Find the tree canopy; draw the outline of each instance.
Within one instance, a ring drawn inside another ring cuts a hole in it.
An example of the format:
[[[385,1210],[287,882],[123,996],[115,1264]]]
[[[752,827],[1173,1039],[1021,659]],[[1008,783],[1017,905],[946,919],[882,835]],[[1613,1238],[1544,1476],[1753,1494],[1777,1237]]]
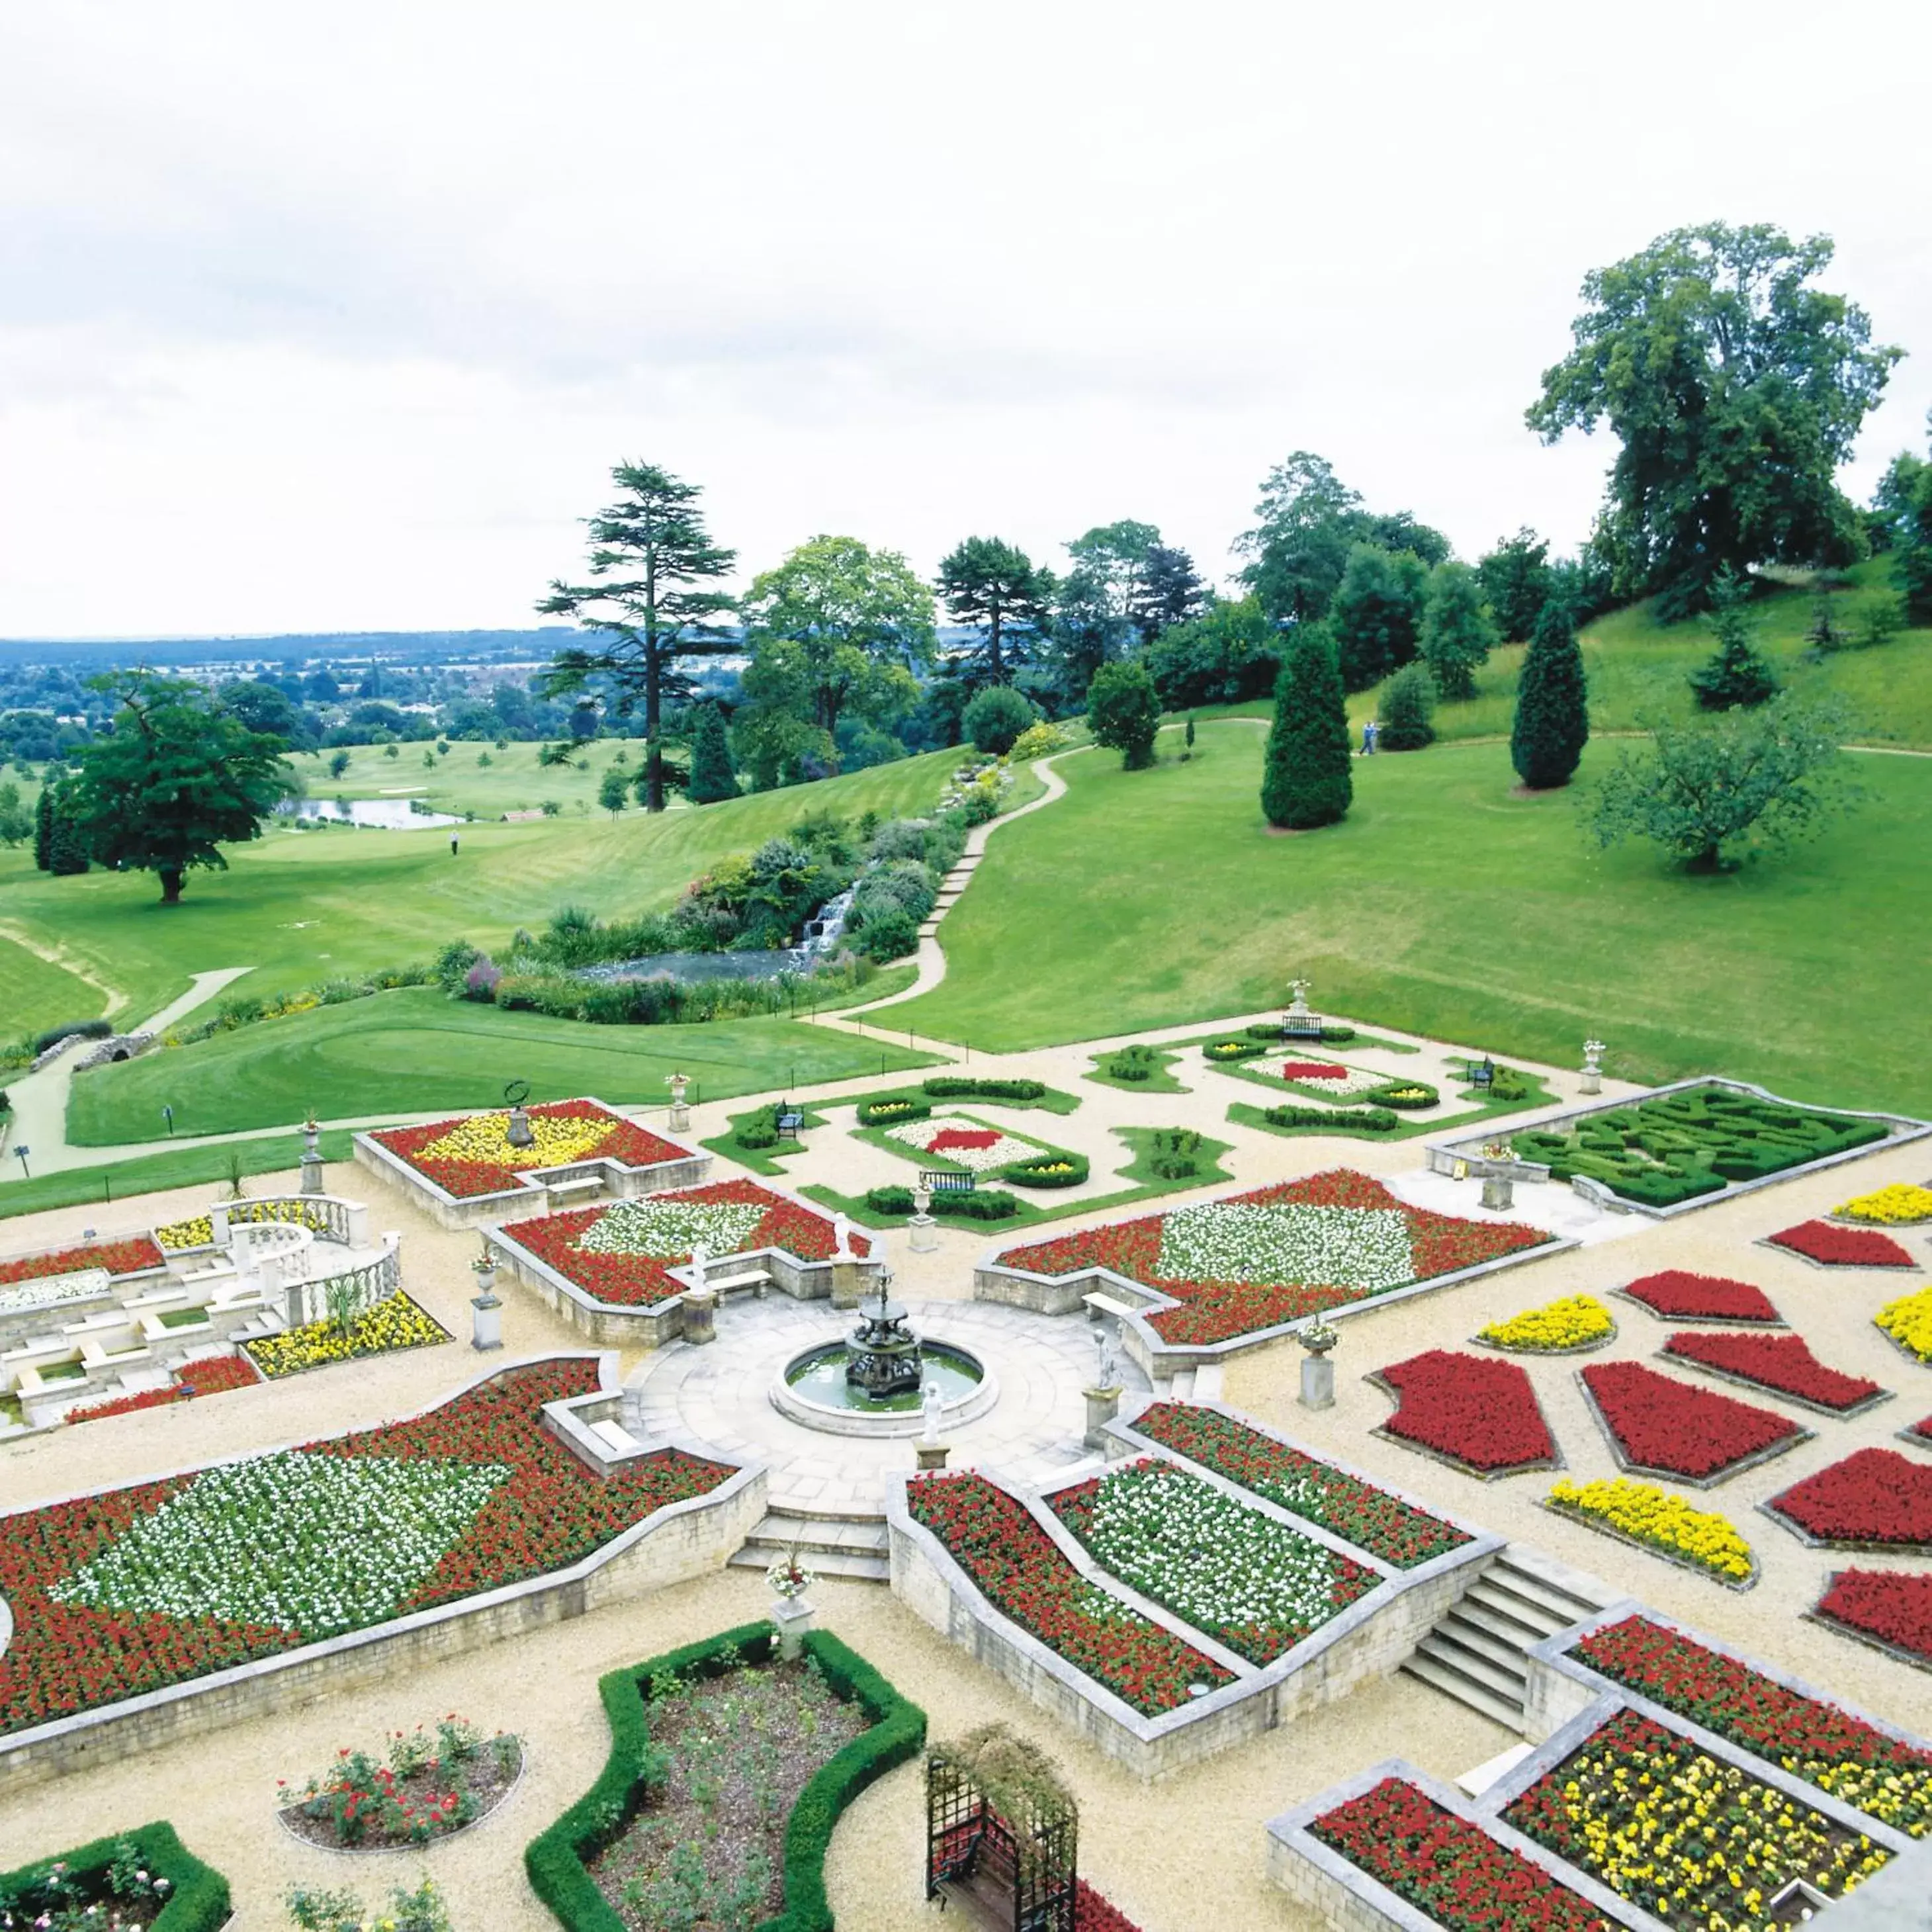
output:
[[[1502,538],[1476,566],[1484,592],[1503,642],[1526,642],[1552,587],[1548,542],[1526,526],[1513,537]]]
[[[1547,443],[1605,423],[1620,442],[1600,528],[1621,596],[1658,595],[1666,618],[1702,607],[1714,574],[1725,565],[1741,573],[1755,563],[1846,564],[1859,553],[1859,518],[1834,481],[1866,415],[1878,400],[1900,350],[1871,345],[1869,316],[1844,297],[1809,286],[1832,262],[1834,244],[1820,235],[1796,243],[1774,226],[1712,224],[1670,232],[1639,254],[1586,276],[1570,353],[1547,370],[1526,420]]]
[[[653,464],[622,464],[611,471],[619,497],[586,520],[592,544],[586,584],[554,580],[538,611],[575,618],[594,641],[560,650],[539,681],[547,695],[602,687],[610,692],[615,715],[627,717],[641,704],[646,740],[646,762],[642,789],[650,812],[664,809],[666,782],[659,736],[664,703],[688,694],[692,685],[678,667],[688,657],[732,650],[735,644],[712,620],[734,608],[730,596],[709,586],[730,573],[736,552],[712,544],[697,502],[703,491]]]
[[[258,838],[263,820],[296,787],[279,738],[251,730],[194,682],[136,672],[111,674],[90,682],[118,700],[110,734],[82,750],[79,778],[55,808],[70,819],[87,853],[104,864],[154,871],[160,878],[164,904],[178,903],[188,868],[226,868],[220,845]]]
[[[1096,674],[1088,692],[1088,720],[1094,742],[1103,748],[1120,749],[1124,770],[1142,770],[1153,764],[1161,708],[1154,682],[1144,665],[1136,660],[1103,665]]]
[[[1333,598],[1329,618],[1344,685],[1348,691],[1362,691],[1412,660],[1416,655],[1428,586],[1428,572],[1422,560],[1413,552],[1392,553],[1364,542],[1352,547],[1344,574]]]
[[[1043,632],[1049,620],[1054,587],[1052,574],[1035,566],[1024,550],[998,538],[976,537],[965,538],[940,562],[936,588],[950,616],[957,623],[985,626],[985,638],[975,656],[983,681],[999,684],[1009,681],[1014,664],[1024,657],[1028,644]]]
[[[1418,640],[1419,653],[1426,662],[1436,690],[1444,699],[1463,700],[1475,696],[1474,672],[1484,664],[1498,640],[1476,568],[1451,560],[1438,565],[1430,574]]]

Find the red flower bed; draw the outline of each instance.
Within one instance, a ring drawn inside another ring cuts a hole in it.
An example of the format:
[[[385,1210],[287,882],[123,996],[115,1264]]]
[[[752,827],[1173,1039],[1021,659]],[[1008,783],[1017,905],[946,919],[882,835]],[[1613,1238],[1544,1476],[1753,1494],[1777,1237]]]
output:
[[[1208,1344],[1365,1298],[1364,1289],[1321,1283],[1276,1284],[1178,1279],[1161,1275],[1159,1264],[1164,1216],[1158,1214],[1009,1249],[996,1258],[1000,1263],[1050,1276],[1064,1276],[1087,1268],[1102,1267],[1172,1295],[1185,1305],[1158,1312],[1148,1318],[1162,1339],[1180,1344]],[[1456,1271],[1550,1240],[1546,1232],[1520,1223],[1472,1222],[1408,1206],[1373,1178],[1351,1170],[1339,1169],[1226,1198],[1228,1204],[1334,1206],[1399,1211],[1408,1225],[1414,1282]]]
[[[1635,1362],[1611,1362],[1592,1365],[1580,1372],[1606,1429],[1629,1467],[1642,1472],[1700,1479],[1712,1478],[1740,1461],[1802,1433],[1797,1424],[1772,1412],[1678,1381]]]
[[[1143,1412],[1133,1426],[1137,1430],[1199,1465],[1402,1568],[1414,1568],[1472,1540],[1467,1534],[1388,1492],[1210,1409],[1162,1402]]]
[[[926,1151],[938,1155],[953,1149],[979,1150],[992,1147],[1001,1136],[997,1130],[951,1128],[944,1128],[926,1144]]]
[[[1310,1833],[1450,1932],[1620,1932],[1613,1922],[1573,1891],[1557,1883],[1548,1872],[1403,1780],[1389,1778],[1314,1820]]]
[[[1817,1615],[1932,1663],[1932,1575],[1850,1569],[1838,1574],[1817,1606]]]
[[[1914,1749],[1835,1706],[1790,1689],[1737,1660],[1637,1615],[1580,1639],[1570,1654],[1612,1681],[1913,1834],[1922,1834],[1932,1823],[1932,1753]],[[1870,1768],[1874,1779],[1847,1781],[1844,1768],[1855,1765]],[[1907,1784],[1903,1793],[1887,1794],[1874,1784],[1888,1776]],[[1874,1802],[1860,1804],[1861,1793]]]
[[[1555,1466],[1555,1446],[1537,1403],[1531,1378],[1516,1364],[1436,1349],[1381,1370],[1378,1378],[1397,1395],[1399,1406],[1382,1427],[1384,1432],[1410,1441],[1484,1474]]]
[[[1280,1076],[1286,1080],[1340,1081],[1348,1078],[1349,1070],[1339,1064],[1308,1061],[1291,1061],[1283,1064]]]
[[[158,1246],[148,1236],[128,1240],[86,1244],[61,1250],[0,1262],[0,1286],[101,1268],[116,1277],[164,1266],[166,1259]]]
[[[1117,1611],[1097,1614],[1089,1605],[1095,1592],[1018,1500],[976,1474],[962,1473],[923,1477],[908,1485],[910,1514],[937,1537],[994,1606],[1144,1714],[1154,1715],[1188,1702],[1190,1684],[1202,1682],[1217,1686],[1232,1681],[1231,1674],[1181,1639],[1120,1604]]]
[[[1822,1543],[1878,1545],[1932,1550],[1932,1468],[1890,1449],[1861,1449],[1773,1497],[1768,1506]]]
[[[1664,1354],[1709,1367],[1825,1408],[1841,1412],[1854,1408],[1882,1392],[1878,1383],[1834,1370],[1818,1362],[1802,1338],[1794,1334],[1768,1335],[1676,1333],[1666,1340]]]
[[[1813,1219],[1766,1237],[1769,1243],[1824,1265],[1911,1268],[1918,1265],[1912,1255],[1889,1236],[1874,1230],[1846,1228]]]
[[[1774,1306],[1759,1288],[1745,1282],[1670,1269],[1639,1279],[1629,1285],[1624,1292],[1666,1319],[1702,1319],[1737,1323],[1783,1326],[1782,1320]]]
[[[422,1157],[419,1152],[475,1116],[460,1115],[422,1125],[378,1131],[370,1137],[453,1196],[469,1198],[507,1191],[516,1186],[517,1164],[528,1165],[536,1150],[526,1149],[502,1162]],[[587,1100],[576,1100],[532,1106],[526,1110],[533,1118],[568,1118],[611,1122],[614,1130],[587,1153],[560,1165],[574,1166],[583,1161],[610,1159],[629,1167],[641,1167],[686,1158],[686,1150]]]
[[[574,1563],[661,1507],[712,1490],[734,1472],[672,1450],[656,1453],[608,1480],[598,1478],[540,1425],[542,1402],[592,1392],[598,1381],[594,1363],[569,1360],[514,1369],[419,1418],[306,1446],[310,1454],[448,1460],[508,1466],[512,1475],[496,1486],[460,1541],[425,1577],[397,1615],[446,1603]],[[0,1591],[16,1618],[13,1640],[0,1659],[0,1733],[72,1714],[304,1644],[302,1631],[160,1614],[112,1612],[56,1600],[50,1590],[104,1550],[137,1516],[151,1513],[196,1480],[193,1474],[131,1486],[0,1518]]]
[[[1074,1932],[1141,1932],[1141,1928],[1090,1886],[1084,1879],[1076,1879],[1076,1891]]]
[[[229,1356],[200,1359],[184,1364],[176,1371],[176,1381],[167,1387],[116,1398],[68,1412],[64,1420],[70,1424],[106,1418],[257,1384],[261,1378],[244,1357]]]
[[[662,1257],[582,1250],[575,1244],[609,1210],[608,1204],[506,1224],[502,1232],[600,1300],[616,1306],[651,1306],[682,1290],[668,1270],[690,1260],[689,1254]],[[829,1259],[836,1250],[836,1234],[829,1219],[747,1180],[731,1180],[649,1198],[656,1202],[758,1205],[766,1210],[743,1245],[745,1251],[775,1246],[806,1262]],[[868,1238],[855,1232],[849,1236],[851,1252],[863,1258],[871,1252]]]

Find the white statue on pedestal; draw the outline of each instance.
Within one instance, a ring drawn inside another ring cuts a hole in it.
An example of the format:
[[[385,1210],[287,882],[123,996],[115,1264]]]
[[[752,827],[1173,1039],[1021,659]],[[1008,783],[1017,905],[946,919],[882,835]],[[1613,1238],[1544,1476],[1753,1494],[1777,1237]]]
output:
[[[832,1258],[835,1262],[849,1261],[855,1258],[850,1244],[850,1228],[848,1216],[842,1212],[835,1215],[833,1223],[835,1250]]]
[[[707,1246],[700,1243],[694,1246],[689,1264],[692,1287],[701,1288],[706,1286],[710,1258]]]
[[[922,1441],[928,1444],[939,1442],[943,1402],[940,1386],[936,1381],[928,1381],[923,1386],[922,1404],[923,1421]]]

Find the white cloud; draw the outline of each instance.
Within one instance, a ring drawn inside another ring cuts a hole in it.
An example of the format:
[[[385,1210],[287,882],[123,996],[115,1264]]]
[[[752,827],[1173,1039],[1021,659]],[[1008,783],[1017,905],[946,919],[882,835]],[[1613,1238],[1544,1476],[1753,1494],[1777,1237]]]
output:
[[[1581,275],[1673,226],[1720,217],[1836,236],[1832,280],[1870,309],[1880,338],[1915,350],[1865,436],[1850,482],[1862,493],[1892,448],[1918,442],[1932,386],[1932,241],[1923,219],[1921,88],[1932,35],[1922,4],[1868,0],[1834,11],[1640,0],[1612,14],[1529,4],[1336,10],[1276,5],[748,0],[523,6],[352,2],[301,14],[250,4],[68,3],[15,14],[0,47],[0,634],[521,623],[549,576],[573,571],[612,461],[644,456],[706,483],[715,531],[754,570],[815,530],[850,530],[931,565],[961,534],[997,530],[1046,555],[1094,522],[1144,517],[1220,572],[1266,468],[1296,447],[1319,449],[1377,506],[1412,508],[1471,553],[1524,521],[1573,544],[1586,529],[1610,448],[1600,440],[1544,450],[1521,424],[1541,369],[1563,353]]]

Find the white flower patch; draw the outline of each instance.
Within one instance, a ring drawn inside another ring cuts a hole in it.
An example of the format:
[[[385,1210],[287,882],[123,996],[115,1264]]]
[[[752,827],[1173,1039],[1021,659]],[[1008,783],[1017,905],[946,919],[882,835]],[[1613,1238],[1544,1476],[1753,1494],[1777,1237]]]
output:
[[[974,1132],[996,1132],[997,1138],[984,1148],[948,1147],[932,1156],[982,1174],[1039,1155],[1046,1150],[1042,1145],[1006,1132],[986,1128],[982,1123],[965,1116],[941,1116],[931,1119],[901,1124],[884,1129],[886,1135],[924,1154],[931,1153],[931,1143],[948,1129]]]
[[[664,1198],[621,1202],[608,1209],[574,1244],[579,1251],[634,1255],[674,1259],[689,1257],[700,1244],[713,1258],[740,1252],[767,1211],[764,1206],[747,1203],[677,1202]]]
[[[1391,1084],[1392,1076],[1345,1066],[1342,1078],[1328,1078],[1304,1075],[1294,1076],[1296,1082],[1324,1096],[1346,1100]],[[1340,1064],[1337,1063],[1287,1060],[1263,1061],[1268,1070],[1282,1077],[1283,1066],[1295,1064]]]
[[[105,1270],[95,1269],[65,1275],[35,1277],[0,1290],[0,1316],[74,1301],[101,1294],[109,1286],[111,1278]]]
[[[1169,1280],[1239,1281],[1278,1285],[1320,1284],[1375,1292],[1406,1285],[1415,1277],[1407,1218],[1398,1210],[1292,1204],[1267,1207],[1228,1202],[1176,1209],[1163,1217],[1158,1273]]]
[[[1156,1466],[1122,1472],[1102,1479],[1083,1537],[1101,1566],[1204,1630],[1216,1632],[1244,1626],[1274,1627],[1293,1642],[1337,1613],[1335,1591],[1340,1561],[1334,1552],[1185,1472]]]
[[[280,1451],[206,1472],[150,1515],[139,1517],[91,1562],[51,1588],[55,1599],[110,1610],[245,1622],[295,1630],[311,1640],[365,1628],[392,1617],[436,1563],[460,1540],[510,1470],[503,1466]]]

